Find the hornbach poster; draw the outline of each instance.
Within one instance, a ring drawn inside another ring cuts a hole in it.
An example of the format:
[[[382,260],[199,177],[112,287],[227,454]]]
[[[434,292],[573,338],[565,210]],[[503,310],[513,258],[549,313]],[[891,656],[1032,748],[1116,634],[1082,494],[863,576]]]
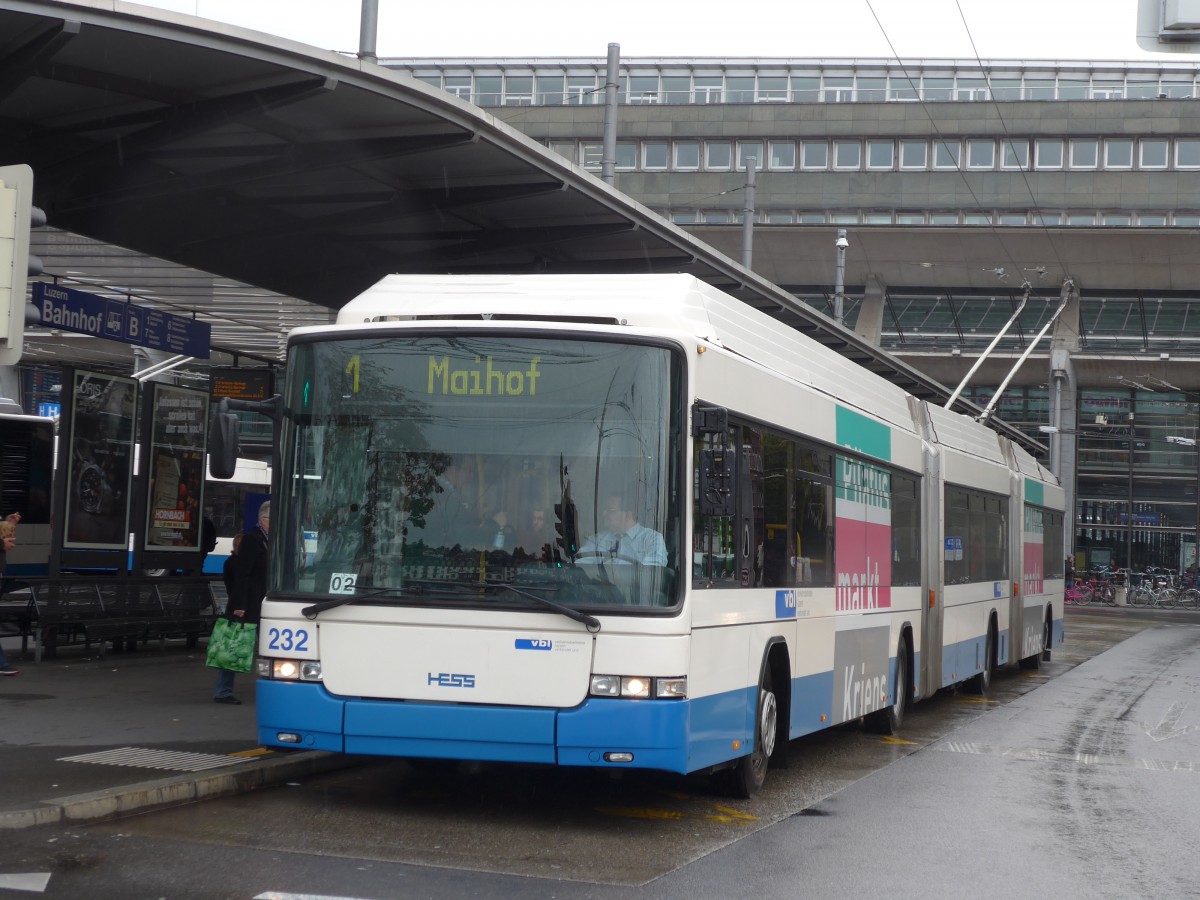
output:
[[[133,454],[133,427],[138,385],[130,379],[77,370],[70,388],[73,392],[73,412],[68,445],[64,547],[74,549],[127,550],[130,519],[129,501]]]
[[[207,392],[159,384],[153,384],[152,429],[148,462],[150,479],[145,550],[199,551],[205,469],[205,427],[208,411]]]

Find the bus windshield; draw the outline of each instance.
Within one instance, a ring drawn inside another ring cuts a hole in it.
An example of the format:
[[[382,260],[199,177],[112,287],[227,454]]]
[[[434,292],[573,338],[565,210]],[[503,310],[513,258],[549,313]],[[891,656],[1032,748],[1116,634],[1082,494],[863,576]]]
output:
[[[682,380],[680,358],[663,347],[601,341],[469,333],[445,336],[391,334],[301,343],[291,347],[284,432],[284,464],[272,517],[273,589],[310,597],[354,595],[366,602],[441,605],[471,604],[536,608],[537,597],[572,607],[665,608],[675,604],[679,559]]]

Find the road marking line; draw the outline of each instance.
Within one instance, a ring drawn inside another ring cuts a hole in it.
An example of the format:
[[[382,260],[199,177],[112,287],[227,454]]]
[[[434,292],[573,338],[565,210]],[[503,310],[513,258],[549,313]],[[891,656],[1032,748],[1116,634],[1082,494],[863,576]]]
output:
[[[1200,763],[1191,761],[1163,760],[1084,753],[1069,753],[1031,748],[1009,748],[963,742],[942,742],[929,748],[937,751],[967,754],[996,756],[1024,761],[1053,761],[1074,763],[1086,765],[1111,766],[1156,771],[1200,773]]]

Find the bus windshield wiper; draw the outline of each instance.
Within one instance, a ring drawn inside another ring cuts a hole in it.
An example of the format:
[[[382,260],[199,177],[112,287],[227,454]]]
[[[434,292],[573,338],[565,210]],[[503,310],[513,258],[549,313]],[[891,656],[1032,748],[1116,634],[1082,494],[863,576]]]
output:
[[[316,618],[321,612],[367,599],[388,594],[401,594],[407,589],[394,587],[374,590],[363,594],[348,594],[337,598],[316,603],[301,610],[302,615],[306,618],[311,620]],[[419,589],[413,593],[420,593]]]
[[[553,587],[540,588],[531,586],[524,590],[504,582],[447,582],[423,580],[419,581],[409,581],[418,584],[451,588],[486,589],[501,589],[509,591],[555,611],[573,620],[585,625],[589,633],[594,634],[601,630],[601,622],[592,616],[570,607],[555,602],[529,591],[535,590],[556,591]]]

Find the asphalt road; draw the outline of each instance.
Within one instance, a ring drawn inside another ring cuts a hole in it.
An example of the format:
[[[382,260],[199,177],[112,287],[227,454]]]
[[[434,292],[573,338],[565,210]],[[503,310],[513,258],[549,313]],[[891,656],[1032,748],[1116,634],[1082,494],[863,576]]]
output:
[[[1190,896],[1199,882],[1189,818],[1200,794],[1200,731],[1191,701],[1200,682],[1200,616],[1102,609],[1070,612],[1066,647],[1038,672],[1004,671],[987,699],[944,692],[912,710],[900,740],[841,728],[793,743],[789,769],[773,771],[762,794],[750,801],[728,801],[702,780],[640,774],[615,781],[592,773],[498,766],[414,767],[396,760],[323,775],[271,790],[83,827],[30,829],[8,835],[0,852],[0,897],[7,876],[46,873],[46,897],[280,897],[301,894],[330,897],[700,897],[733,896],[840,898],[885,892],[900,896],[989,898],[1044,893],[1059,897]]]

